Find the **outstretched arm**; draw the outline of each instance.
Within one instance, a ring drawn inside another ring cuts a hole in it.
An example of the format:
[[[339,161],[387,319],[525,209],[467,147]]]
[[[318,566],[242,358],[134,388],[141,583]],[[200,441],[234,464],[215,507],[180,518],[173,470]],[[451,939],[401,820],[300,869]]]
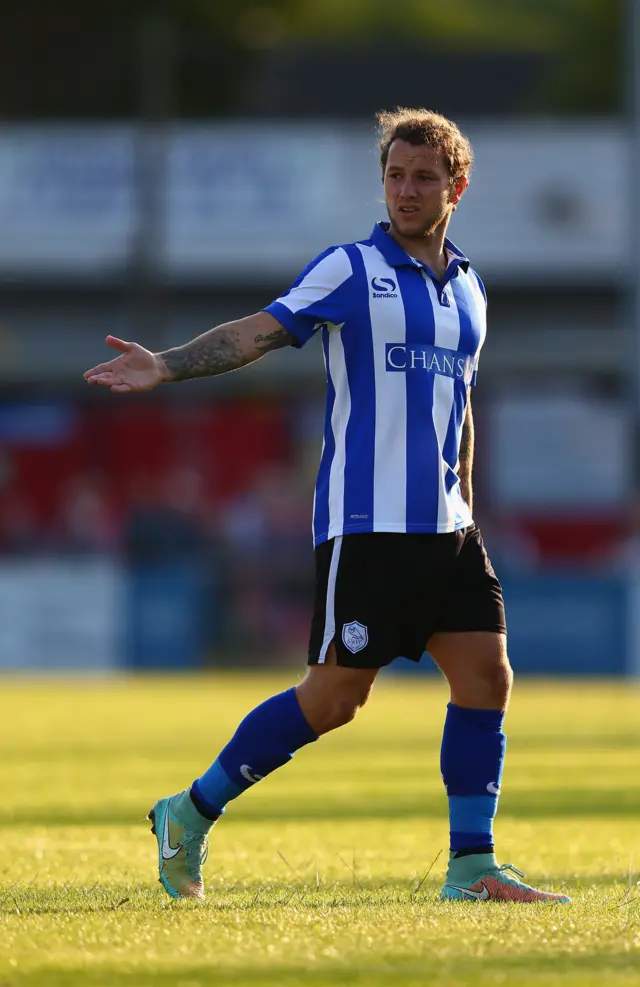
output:
[[[180,381],[198,377],[212,376],[238,369],[257,360],[267,352],[297,342],[270,313],[260,312],[243,319],[224,324],[201,335],[181,346],[154,354],[137,343],[125,341],[112,336],[107,336],[107,343],[122,354],[115,359],[97,366],[85,372],[84,376],[89,384],[107,387],[114,392],[131,392],[151,390],[162,382]]]
[[[222,325],[203,334],[183,345],[157,354],[167,368],[162,378],[166,381],[180,381],[197,377],[213,376],[237,369],[255,361],[269,351],[295,343],[294,337],[286,330],[269,313],[261,312],[240,320]]]
[[[458,472],[462,494],[471,512],[473,508],[472,474],[474,451],[474,427],[470,395],[468,399],[465,419],[463,425],[459,457],[459,465]]]

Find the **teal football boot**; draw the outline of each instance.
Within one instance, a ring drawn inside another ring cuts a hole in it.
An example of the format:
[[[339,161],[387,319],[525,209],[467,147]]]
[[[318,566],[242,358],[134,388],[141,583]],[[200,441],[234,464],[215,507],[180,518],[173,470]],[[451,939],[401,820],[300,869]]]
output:
[[[157,838],[159,861],[159,880],[169,895],[175,898],[204,898],[204,884],[202,876],[202,868],[208,853],[207,835],[213,824],[211,820],[204,817],[195,809],[187,790],[175,795],[159,799],[147,815],[152,824],[151,831]]]

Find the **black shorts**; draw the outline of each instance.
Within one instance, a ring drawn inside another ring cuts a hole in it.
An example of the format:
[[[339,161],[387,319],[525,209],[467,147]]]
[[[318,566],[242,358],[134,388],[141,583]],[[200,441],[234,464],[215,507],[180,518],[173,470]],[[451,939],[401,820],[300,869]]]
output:
[[[338,664],[351,667],[379,668],[402,656],[418,662],[431,635],[437,632],[484,631],[507,633],[502,589],[487,555],[478,526],[474,525],[463,530],[442,534],[361,533],[344,535],[321,544],[316,548],[316,593],[309,648],[309,664],[324,663],[329,643],[334,642]]]

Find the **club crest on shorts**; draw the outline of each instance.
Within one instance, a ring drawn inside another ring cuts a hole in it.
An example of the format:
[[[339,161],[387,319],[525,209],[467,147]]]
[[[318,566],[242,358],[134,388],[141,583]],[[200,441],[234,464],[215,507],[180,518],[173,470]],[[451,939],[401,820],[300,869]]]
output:
[[[343,624],[342,639],[348,650],[355,654],[366,646],[368,642],[368,628],[357,621]]]

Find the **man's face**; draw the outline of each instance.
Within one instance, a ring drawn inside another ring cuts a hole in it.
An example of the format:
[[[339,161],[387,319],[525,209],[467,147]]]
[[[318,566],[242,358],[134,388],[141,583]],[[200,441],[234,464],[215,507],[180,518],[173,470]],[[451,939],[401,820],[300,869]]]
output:
[[[408,238],[421,238],[433,233],[448,218],[460,199],[467,185],[467,180],[461,177],[452,183],[444,158],[439,150],[424,145],[416,146],[397,138],[390,147],[384,176],[385,201],[392,226],[401,236]]]

